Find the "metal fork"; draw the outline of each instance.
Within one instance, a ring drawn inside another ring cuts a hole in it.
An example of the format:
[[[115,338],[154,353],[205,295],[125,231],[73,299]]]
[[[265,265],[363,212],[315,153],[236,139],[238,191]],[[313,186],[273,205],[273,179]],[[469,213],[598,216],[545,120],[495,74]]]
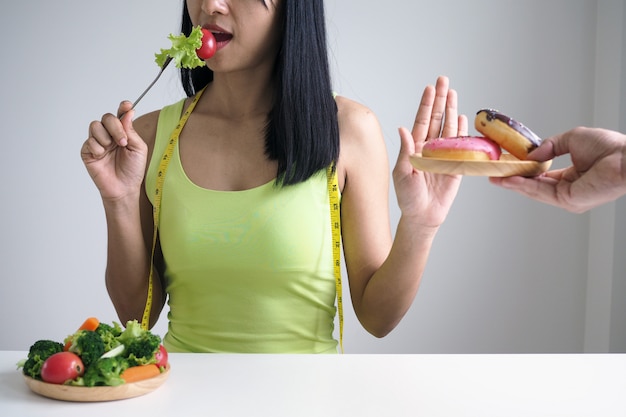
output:
[[[141,100],[155,84],[161,76],[166,68],[170,63],[172,61],[172,57],[168,56],[156,77],[134,102],[130,110],[129,111],[134,109],[136,106]],[[119,119],[122,119],[123,117],[127,112],[125,112],[119,116]]]

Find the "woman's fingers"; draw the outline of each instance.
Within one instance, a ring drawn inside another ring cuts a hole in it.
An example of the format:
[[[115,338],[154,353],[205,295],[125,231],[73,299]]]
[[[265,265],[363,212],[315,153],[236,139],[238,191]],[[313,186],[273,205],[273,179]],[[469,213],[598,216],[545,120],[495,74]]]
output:
[[[433,105],[435,98],[435,87],[430,85],[424,88],[424,90],[413,125],[412,132],[411,132],[415,142],[421,150],[421,145],[428,138],[431,121],[431,117]]]
[[[444,122],[444,118],[446,118],[446,114],[449,92],[449,79],[444,76],[440,76],[437,80],[435,88],[435,95],[430,118],[430,125],[427,138],[439,137],[441,135]]]
[[[401,140],[400,145],[400,150],[398,158],[398,161],[403,160],[407,157],[415,153],[416,151],[415,142],[411,133],[405,127],[399,127],[399,135]]]
[[[109,113],[103,115],[100,121],[92,121],[89,126],[88,138],[81,148],[81,156],[99,159],[103,156],[115,146],[127,146],[129,136],[127,132],[135,133],[132,124],[132,118],[134,113],[131,109],[132,103],[125,101],[119,105],[118,113],[123,115],[121,120]]]
[[[445,106],[445,119],[443,128],[441,131],[441,137],[453,137],[458,136],[459,129],[458,120],[458,99],[456,91],[452,89],[449,89],[447,95]]]
[[[116,144],[120,146],[124,146],[128,143],[127,134],[121,120],[115,116],[111,114],[105,114],[102,119],[102,125],[106,130],[112,139]],[[130,115],[125,115],[124,118],[126,120],[130,119]]]
[[[427,139],[443,136],[446,137],[467,136],[468,132],[468,118],[464,115],[459,115],[458,110],[458,96],[457,91],[449,88],[449,79],[443,75],[438,78],[435,86],[429,85],[424,90],[414,122],[413,128],[411,133],[415,142],[415,151],[420,153],[424,143]]]

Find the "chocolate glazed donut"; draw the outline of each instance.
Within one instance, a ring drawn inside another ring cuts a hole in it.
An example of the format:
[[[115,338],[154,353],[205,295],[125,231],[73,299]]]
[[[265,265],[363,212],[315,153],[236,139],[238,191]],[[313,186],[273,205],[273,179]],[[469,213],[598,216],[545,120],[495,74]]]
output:
[[[521,123],[493,109],[482,109],[477,112],[475,120],[475,128],[484,135],[497,143],[504,149],[516,157],[521,160],[525,160],[530,152],[541,144],[542,139]]]

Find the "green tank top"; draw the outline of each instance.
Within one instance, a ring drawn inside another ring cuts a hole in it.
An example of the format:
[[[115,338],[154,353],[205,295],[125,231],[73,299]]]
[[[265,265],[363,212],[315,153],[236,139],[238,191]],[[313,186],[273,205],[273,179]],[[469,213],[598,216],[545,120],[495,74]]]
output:
[[[326,172],[322,171],[305,182],[284,188],[276,187],[273,181],[252,189],[241,191],[218,191],[201,188],[190,181],[184,172],[176,144],[163,186],[159,231],[161,245],[166,265],[165,280],[168,297],[168,330],[164,338],[166,348],[173,352],[327,353],[337,353],[337,341],[333,338],[336,288],[333,272],[332,241]],[[158,165],[171,135],[181,116],[184,105],[182,101],[166,107],[160,113],[154,149],[146,177],[146,191],[153,204]]]

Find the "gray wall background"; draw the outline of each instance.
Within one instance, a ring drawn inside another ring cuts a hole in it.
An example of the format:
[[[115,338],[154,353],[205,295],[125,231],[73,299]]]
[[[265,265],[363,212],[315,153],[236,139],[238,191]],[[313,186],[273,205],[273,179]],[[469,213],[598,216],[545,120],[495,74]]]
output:
[[[105,221],[100,199],[80,160],[79,151],[90,121],[115,110],[122,99],[134,100],[158,72],[152,54],[168,44],[167,33],[178,32],[181,1],[156,2],[149,0],[90,2],[75,0],[4,2],[0,7],[0,37],[5,41],[0,77],[2,142],[0,226],[1,234],[0,349],[26,350],[36,338],[64,338],[90,314],[108,322],[118,320],[106,293],[103,276],[106,251]],[[626,3],[622,0],[534,0],[420,1],[326,0],[331,62],[336,91],[370,106],[382,122],[392,167],[399,149],[398,126],[411,126],[423,88],[441,74],[448,75],[459,93],[460,108],[472,121],[476,109],[493,106],[525,123],[543,137],[580,125],[599,126],[626,131]],[[486,178],[466,177],[448,219],[436,239],[419,294],[409,313],[393,333],[379,340],[364,332],[346,302],[345,347],[347,353],[454,353],[626,352],[626,202],[624,198],[583,215],[576,215],[532,201],[489,184]],[[139,106],[138,113],[149,112],[182,97],[176,72],[171,68]],[[390,204],[394,228],[399,216],[392,186]],[[154,331],[166,333],[165,312]],[[569,164],[568,157],[557,159],[555,167]]]

